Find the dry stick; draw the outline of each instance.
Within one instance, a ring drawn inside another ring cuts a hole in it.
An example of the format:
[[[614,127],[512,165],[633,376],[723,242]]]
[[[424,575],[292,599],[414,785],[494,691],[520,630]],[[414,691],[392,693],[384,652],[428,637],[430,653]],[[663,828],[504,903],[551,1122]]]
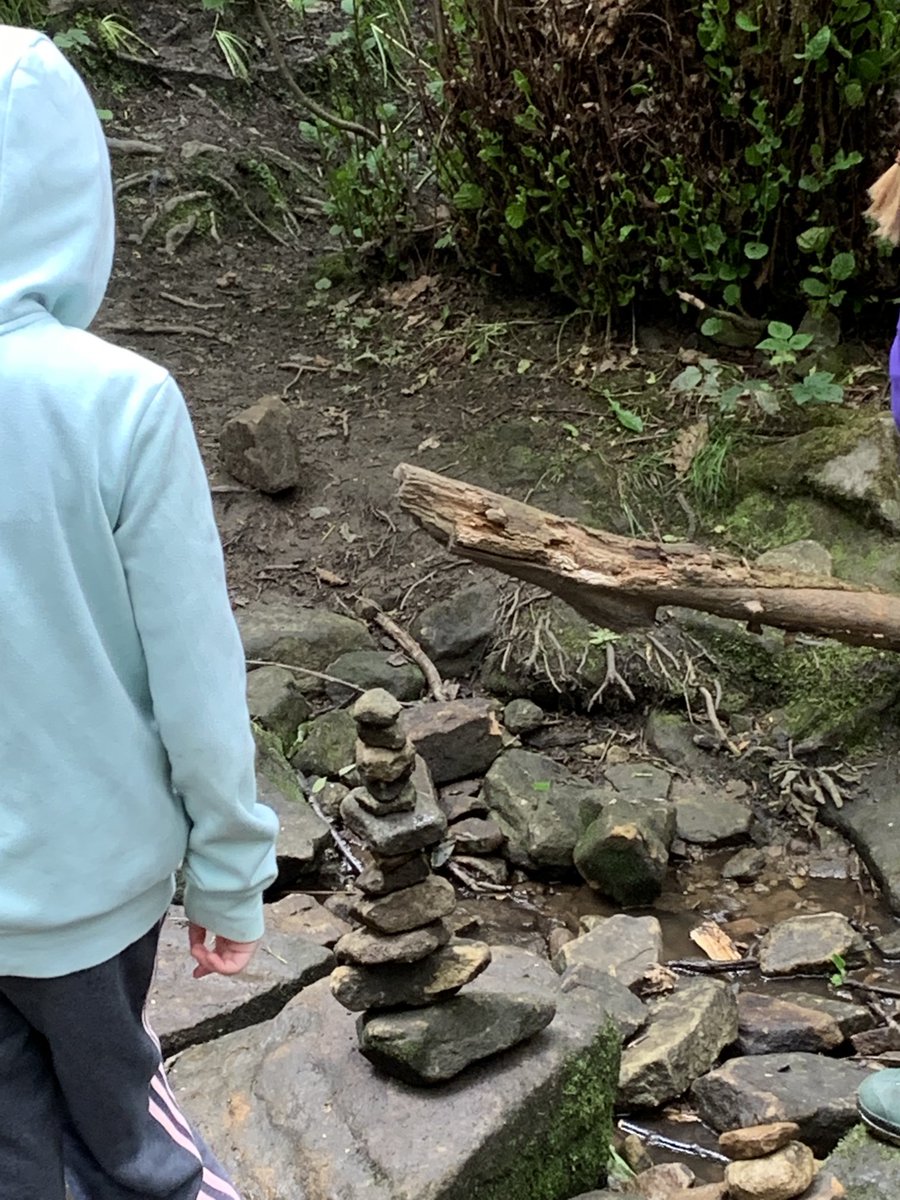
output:
[[[314,812],[327,827],[339,851],[351,867],[359,874],[363,871],[363,865],[354,855],[345,839],[340,835],[329,818],[324,812],[311,791],[307,797],[309,803]]]
[[[290,243],[278,233],[270,228],[252,209],[247,202],[230,182],[217,175],[207,172],[206,177],[226,191],[238,202],[249,217],[256,224],[271,238],[284,247],[289,248]]]
[[[446,700],[442,679],[433,662],[414,638],[383,612],[375,601],[360,597],[357,606],[361,616],[365,619],[373,621],[398,644],[403,651],[420,667],[426,679],[432,698],[438,701]]]
[[[711,694],[706,687],[701,686],[698,690],[704,702],[708,719],[722,747],[735,757],[740,757],[740,751],[737,747],[728,737],[716,713],[716,707]]]
[[[233,339],[200,326],[188,324],[142,323],[125,321],[106,323],[102,326],[102,333],[161,335],[193,335],[220,342],[226,345],[233,345]]]
[[[111,154],[155,156],[165,154],[165,148],[135,139],[122,139],[110,137],[106,139],[108,148]]]
[[[619,1129],[625,1133],[635,1134],[648,1144],[672,1152],[682,1153],[716,1162],[727,1163],[731,1161],[726,1155],[696,1143],[684,1142],[669,1138],[634,1123],[625,1119],[620,1119],[617,1123]]]
[[[665,964],[669,969],[684,974],[712,974],[727,973],[733,971],[745,971],[759,968],[759,961],[754,958],[744,958],[730,962],[695,959],[686,959],[670,961]]]
[[[849,979],[845,979],[840,986],[881,996],[894,997],[900,997],[900,988],[877,984],[865,983]]]
[[[186,308],[206,311],[216,309],[222,309],[226,306],[221,303],[204,303],[191,299],[185,298],[169,292],[160,292],[160,298],[179,306]]]
[[[265,660],[248,660],[246,666],[256,668],[273,666],[299,673],[348,688],[353,691],[361,694],[365,689],[356,684],[313,669],[298,666],[277,661]]]
[[[278,70],[292,94],[304,108],[336,129],[355,134],[376,145],[380,144],[380,137],[370,129],[356,122],[344,119],[320,105],[300,88],[285,59],[276,34],[259,0],[254,0],[254,9],[257,20],[268,42]]]
[[[481,881],[477,880],[456,864],[451,859],[445,865],[449,873],[453,875],[465,886],[471,890],[477,892],[481,891],[485,892],[500,893],[508,895],[510,890],[507,886],[495,884],[488,881]]]

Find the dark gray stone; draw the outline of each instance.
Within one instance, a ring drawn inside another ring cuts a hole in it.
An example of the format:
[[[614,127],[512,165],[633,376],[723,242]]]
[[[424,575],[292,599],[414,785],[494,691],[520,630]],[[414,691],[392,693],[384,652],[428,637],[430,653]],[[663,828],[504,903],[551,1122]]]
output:
[[[345,681],[355,687],[347,687],[327,680],[325,685],[328,696],[334,703],[345,704],[357,697],[360,689],[364,690],[382,688],[402,701],[418,700],[425,692],[425,678],[420,669],[412,663],[399,661],[397,654],[381,651],[358,650],[345,653],[333,661],[326,669],[326,673],[336,679]]]
[[[281,667],[263,667],[249,672],[247,680],[247,700],[251,718],[281,738],[285,745],[290,746],[295,740],[299,726],[308,719],[311,711],[309,702],[298,685],[296,673]]]
[[[676,835],[685,842],[709,847],[725,845],[746,838],[752,821],[752,814],[748,804],[743,799],[723,793],[721,786],[708,784],[700,780],[693,779],[685,781],[675,781],[672,790],[672,799],[675,807]]]
[[[436,786],[483,774],[496,759],[503,746],[502,730],[490,702],[478,699],[426,703],[412,708],[406,715],[406,730],[418,753],[427,764]]]
[[[367,865],[357,878],[356,885],[363,892],[371,896],[380,896],[406,888],[423,881],[429,874],[431,869],[428,860],[421,854],[415,854],[402,860],[374,861]]]
[[[692,1097],[701,1119],[717,1131],[781,1121],[793,1121],[800,1127],[800,1136],[820,1157],[832,1149],[840,1138],[856,1123],[856,1090],[870,1072],[857,1064],[807,1053],[785,1053],[734,1058],[696,1082],[692,1090]]]
[[[746,847],[735,854],[726,862],[722,870],[723,879],[735,880],[741,882],[752,882],[758,880],[760,876],[770,861],[763,851],[755,847]]]
[[[328,819],[334,821],[340,820],[340,806],[344,798],[348,795],[350,790],[347,786],[336,781],[325,780],[323,776],[318,778],[321,782],[314,783],[313,797],[321,810]]]
[[[453,1078],[475,1062],[505,1051],[540,1032],[553,1020],[557,1009],[558,978],[545,961],[526,951],[510,947],[495,947],[490,966],[461,995],[424,1009],[363,1016],[358,1024],[361,1051],[378,1067],[399,1078],[415,1083],[435,1083]]]
[[[742,991],[738,997],[739,1029],[737,1048],[741,1055],[771,1054],[792,1051],[815,1053],[825,1053],[836,1050],[844,1041],[844,1036],[836,1020],[824,1012],[803,1006],[786,998]]]
[[[301,480],[301,469],[291,410],[279,396],[267,396],[227,421],[220,430],[220,456],[225,469],[240,482],[265,493],[277,493],[298,485]]]
[[[456,906],[456,895],[453,885],[447,880],[435,875],[430,875],[422,882],[377,898],[359,898],[353,909],[354,916],[377,933],[394,934],[421,927],[449,915]]]
[[[455,841],[457,850],[461,853],[473,855],[489,855],[501,849],[505,841],[503,833],[496,821],[475,817],[469,817],[450,826],[447,835]]]
[[[846,960],[859,955],[863,948],[862,940],[843,914],[834,912],[802,915],[788,919],[773,926],[760,942],[759,950],[760,968],[766,975],[784,975],[816,972],[829,973],[834,971],[833,958],[838,955]]]
[[[679,1097],[716,1062],[721,1052],[736,1040],[738,1029],[737,1001],[732,986],[720,980],[696,978],[680,982],[677,991],[650,1003],[648,1026],[641,1037],[623,1051],[619,1087],[619,1104],[625,1107],[656,1107]]]
[[[307,609],[288,601],[255,601],[237,612],[237,619],[247,659],[273,661],[321,672],[342,653],[358,649],[376,649],[375,644],[366,626],[357,620],[321,609]],[[324,692],[323,680],[297,672],[297,687],[306,694]]]
[[[257,731],[257,790],[259,800],[273,809],[278,817],[280,826],[277,848],[279,869],[278,885],[282,887],[298,886],[316,868],[326,847],[331,841],[328,826],[317,816],[304,796],[294,773],[281,752],[276,736]]]
[[[638,983],[650,968],[659,962],[662,952],[662,933],[659,921],[654,917],[630,917],[620,913],[607,918],[601,918],[593,929],[563,946],[554,960],[554,968],[565,974],[577,967],[606,972],[628,988]]]
[[[667,800],[672,784],[672,777],[670,773],[650,763],[641,761],[616,764],[605,768],[604,773],[607,782],[613,786],[621,797],[636,802],[654,802]]]
[[[874,939],[874,945],[884,957],[890,960],[900,959],[900,928],[896,928],[879,936]]]
[[[356,725],[348,712],[342,709],[326,713],[310,722],[302,730],[302,739],[292,754],[291,762],[295,768],[305,773],[328,777],[333,777],[345,774],[348,767],[353,768],[355,763]]]
[[[485,970],[491,960],[491,950],[482,943],[459,940],[441,948],[424,960],[407,964],[393,964],[377,967],[339,966],[331,973],[331,989],[336,1000],[347,1009],[357,1012],[386,1008],[427,1005],[458,991]]]
[[[826,996],[798,991],[783,994],[783,998],[805,1009],[810,1009],[824,1014],[836,1022],[843,1038],[847,1039],[858,1033],[873,1029],[877,1023],[875,1016],[865,1005]]]
[[[592,992],[597,1006],[619,1030],[623,1045],[627,1044],[634,1035],[646,1026],[649,1014],[647,1008],[629,988],[614,975],[605,970],[579,962],[564,971],[560,980],[561,992],[566,993],[578,988],[583,988]]]
[[[582,832],[601,810],[604,803],[616,794],[609,788],[595,787],[573,777],[562,765],[547,757],[514,748],[506,752],[497,759],[485,778],[483,797],[507,840],[507,855],[515,865],[539,867],[571,867],[575,844]]]
[[[402,706],[394,694],[383,688],[376,687],[364,692],[354,704],[351,711],[355,721],[361,725],[377,728],[389,728],[397,722],[402,712]]]
[[[147,1006],[148,1019],[161,1039],[165,1055],[175,1054],[184,1048],[274,1017],[301,989],[330,973],[335,959],[327,948],[282,931],[278,915],[270,913],[265,939],[250,964],[240,975],[228,978],[214,974],[197,981],[191,978],[195,963],[189,953],[187,920],[181,910],[173,908],[163,927],[156,971]]]
[[[503,722],[508,731],[514,735],[525,735],[535,731],[542,726],[544,719],[544,711],[532,701],[527,699],[514,699],[507,704],[503,711]]]
[[[404,812],[383,816],[376,816],[362,808],[354,799],[352,794],[345,798],[340,808],[344,823],[378,854],[384,856],[393,856],[414,852],[439,843],[447,830],[446,818],[439,808],[433,794],[419,790],[417,794],[416,808],[411,812]]]
[[[624,906],[642,906],[652,903],[661,893],[668,865],[668,858],[675,831],[675,812],[666,799],[633,799],[620,795],[608,801],[602,812],[579,837],[574,849],[574,862],[583,878],[594,888]]]
[[[468,1071],[465,1082],[426,1090],[411,1088],[376,1072],[358,1050],[354,1017],[335,1003],[324,980],[307,989],[274,1021],[190,1050],[172,1066],[171,1081],[178,1098],[223,1160],[242,1195],[287,1197],[297,1200],[467,1200],[488,1194],[492,1200],[547,1200],[546,1177],[551,1171],[556,1195],[570,1196],[596,1185],[602,1180],[618,1065],[617,1041],[588,993],[581,989],[561,998],[556,1019],[530,1042]]]
[[[413,633],[444,676],[452,678],[465,676],[478,665],[493,634],[496,620],[497,594],[494,585],[485,583],[465,589],[426,608],[413,625]]]
[[[451,935],[443,922],[437,921],[430,925],[394,935],[384,935],[362,930],[347,933],[335,946],[335,956],[338,963],[362,966],[380,966],[390,963],[410,963],[420,961],[447,943]]]
[[[650,714],[645,727],[645,737],[648,747],[665,760],[674,766],[690,771],[703,771],[709,769],[711,758],[709,754],[698,747],[694,741],[698,729],[680,714],[661,710],[655,710]]]

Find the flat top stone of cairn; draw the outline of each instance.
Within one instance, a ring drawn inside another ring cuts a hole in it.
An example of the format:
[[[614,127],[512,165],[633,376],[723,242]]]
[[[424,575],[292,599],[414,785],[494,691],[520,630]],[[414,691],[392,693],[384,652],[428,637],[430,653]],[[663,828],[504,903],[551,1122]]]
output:
[[[402,704],[385,689],[375,688],[363,693],[352,707],[351,714],[358,724],[369,725],[379,728],[385,728],[394,724],[402,712]]]

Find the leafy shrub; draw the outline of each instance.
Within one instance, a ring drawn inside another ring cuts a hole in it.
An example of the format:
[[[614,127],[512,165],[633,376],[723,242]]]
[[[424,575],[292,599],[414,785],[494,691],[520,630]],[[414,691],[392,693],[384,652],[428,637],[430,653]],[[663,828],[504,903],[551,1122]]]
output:
[[[512,0],[443,0],[437,39],[444,102],[431,105],[440,175],[456,214],[460,248],[471,260],[548,279],[554,288],[591,313],[604,314],[629,303],[641,291],[691,286],[725,307],[761,311],[800,294],[815,311],[845,305],[847,281],[868,282],[877,253],[866,245],[866,230],[857,199],[882,164],[883,140],[892,123],[894,82],[900,60],[900,14],[897,0],[842,0],[818,5],[809,0],[693,0],[689,3],[600,0],[589,7],[556,0],[526,6]]]

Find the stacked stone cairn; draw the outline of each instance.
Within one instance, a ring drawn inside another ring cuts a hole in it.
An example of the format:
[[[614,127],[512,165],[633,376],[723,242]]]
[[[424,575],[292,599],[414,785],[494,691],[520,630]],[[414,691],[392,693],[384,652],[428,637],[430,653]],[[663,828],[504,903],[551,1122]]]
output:
[[[453,884],[432,872],[429,853],[446,835],[447,821],[438,804],[427,767],[416,753],[401,724],[401,704],[383,688],[363,694],[352,709],[357,726],[356,765],[362,784],[344,798],[341,808],[343,823],[366,845],[365,866],[358,879],[352,914],[361,926],[340,939],[334,950],[339,964],[330,977],[333,995],[345,1008],[361,1014],[356,1026],[362,1052],[384,1070],[414,1082],[425,1082],[409,1069],[402,1031],[387,1055],[373,1045],[366,1031],[372,1020],[388,1012],[394,1017],[410,1016],[409,1038],[420,1038],[422,1029],[415,1016],[427,1007],[445,1004],[490,965],[491,951],[486,944],[452,937],[447,921],[457,905]],[[437,1012],[429,1022],[430,1038],[442,1023]],[[451,1020],[444,1037],[452,1037],[454,1024]]]

